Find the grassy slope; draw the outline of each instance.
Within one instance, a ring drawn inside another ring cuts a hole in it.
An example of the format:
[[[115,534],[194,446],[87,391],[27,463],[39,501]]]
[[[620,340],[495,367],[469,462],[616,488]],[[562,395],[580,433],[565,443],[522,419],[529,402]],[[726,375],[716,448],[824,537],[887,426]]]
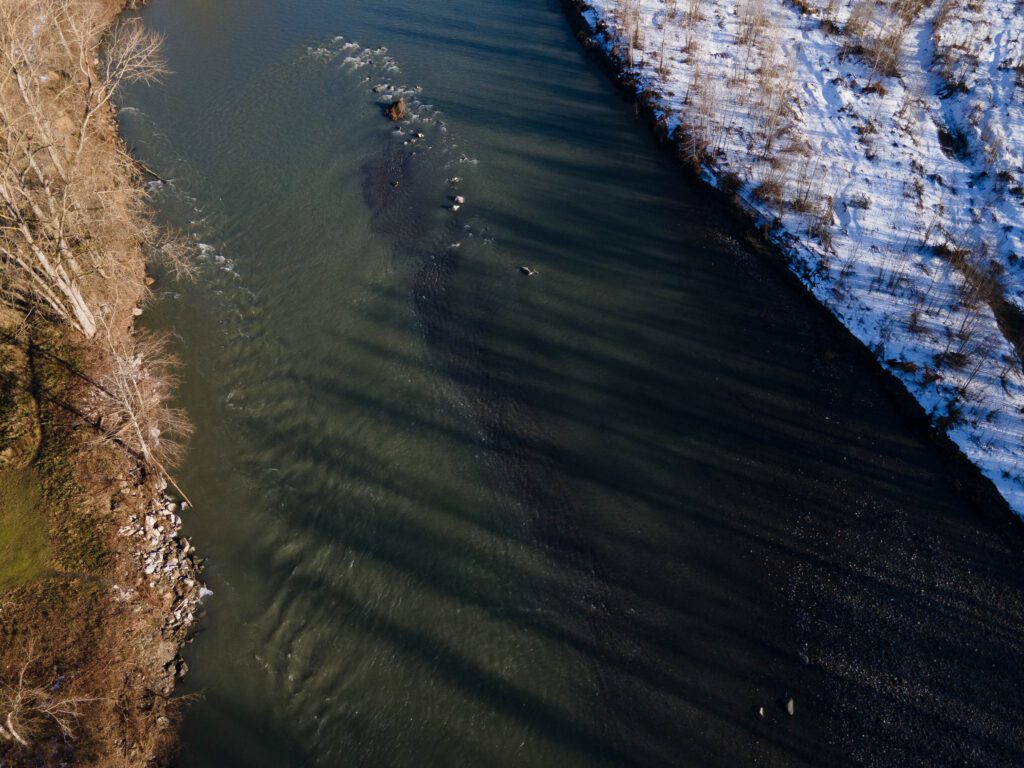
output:
[[[0,473],[0,593],[30,581],[46,568],[49,552],[49,547],[40,502],[40,491],[38,479],[33,469]]]

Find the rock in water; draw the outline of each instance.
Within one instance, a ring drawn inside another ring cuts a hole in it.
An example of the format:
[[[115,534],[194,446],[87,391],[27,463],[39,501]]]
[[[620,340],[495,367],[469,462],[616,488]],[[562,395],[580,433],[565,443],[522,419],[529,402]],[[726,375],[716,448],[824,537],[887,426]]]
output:
[[[404,97],[391,103],[385,110],[385,114],[390,120],[395,121],[405,120],[407,113],[407,106]]]

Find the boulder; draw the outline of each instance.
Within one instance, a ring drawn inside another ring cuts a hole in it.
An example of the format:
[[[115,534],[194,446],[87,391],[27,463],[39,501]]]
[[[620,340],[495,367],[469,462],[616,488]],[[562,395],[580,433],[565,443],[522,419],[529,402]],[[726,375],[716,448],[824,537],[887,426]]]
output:
[[[404,98],[400,98],[392,103],[385,109],[385,114],[391,121],[398,121],[406,119],[407,113],[407,106]]]

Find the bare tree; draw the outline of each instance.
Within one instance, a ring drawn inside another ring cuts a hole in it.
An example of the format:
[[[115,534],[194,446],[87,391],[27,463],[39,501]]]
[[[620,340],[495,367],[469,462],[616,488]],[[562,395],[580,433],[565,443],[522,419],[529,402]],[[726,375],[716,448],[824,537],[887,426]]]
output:
[[[6,129],[0,140],[0,299],[23,309],[35,307],[91,338],[99,326],[98,315],[106,292],[118,290],[117,281],[131,279],[124,274],[125,253],[140,246],[151,232],[142,195],[133,185],[114,182],[134,175],[130,157],[95,129],[95,117],[109,108],[111,100],[126,82],[157,79],[165,70],[159,53],[160,38],[144,31],[136,19],[117,26],[108,38],[102,63],[99,56],[103,21],[94,5],[63,0],[7,0],[0,4],[0,117]]]
[[[63,738],[68,739],[74,737],[74,729],[82,715],[82,708],[93,699],[73,695],[67,691],[67,685],[58,680],[44,680],[38,666],[38,658],[30,646],[24,655],[24,660],[14,669],[9,679],[0,678],[0,741],[12,742],[26,748],[32,747],[38,738],[54,727]]]
[[[191,434],[192,428],[184,412],[170,405],[170,396],[179,381],[175,371],[181,364],[167,349],[165,336],[143,333],[138,333],[118,343],[110,342],[110,362],[107,373],[100,379],[97,408],[99,425],[104,439],[117,442],[147,466],[169,476],[167,469],[180,459],[184,440]]]

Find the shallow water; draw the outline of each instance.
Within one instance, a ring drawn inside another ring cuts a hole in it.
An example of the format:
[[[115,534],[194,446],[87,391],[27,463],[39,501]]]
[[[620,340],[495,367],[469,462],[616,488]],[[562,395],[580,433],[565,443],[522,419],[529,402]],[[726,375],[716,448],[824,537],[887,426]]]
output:
[[[162,217],[202,242],[200,278],[187,286],[161,278],[147,324],[173,330],[186,370],[180,398],[199,428],[178,479],[198,506],[185,525],[206,560],[211,597],[183,689],[204,694],[186,716],[181,766],[386,766],[835,764],[822,726],[807,718],[796,728],[773,705],[784,690],[817,695],[820,676],[799,666],[800,624],[778,563],[798,548],[791,528],[813,512],[858,515],[865,509],[961,510],[936,461],[790,283],[733,239],[727,218],[692,187],[579,49],[555,1],[155,0],[142,16],[164,34],[173,75],[162,86],[129,92],[121,119],[127,140],[170,184],[153,190]],[[398,135],[381,110],[395,87],[408,95],[415,119]],[[772,711],[770,728],[751,713],[765,703]],[[468,200],[457,213],[448,208],[456,193]]]

